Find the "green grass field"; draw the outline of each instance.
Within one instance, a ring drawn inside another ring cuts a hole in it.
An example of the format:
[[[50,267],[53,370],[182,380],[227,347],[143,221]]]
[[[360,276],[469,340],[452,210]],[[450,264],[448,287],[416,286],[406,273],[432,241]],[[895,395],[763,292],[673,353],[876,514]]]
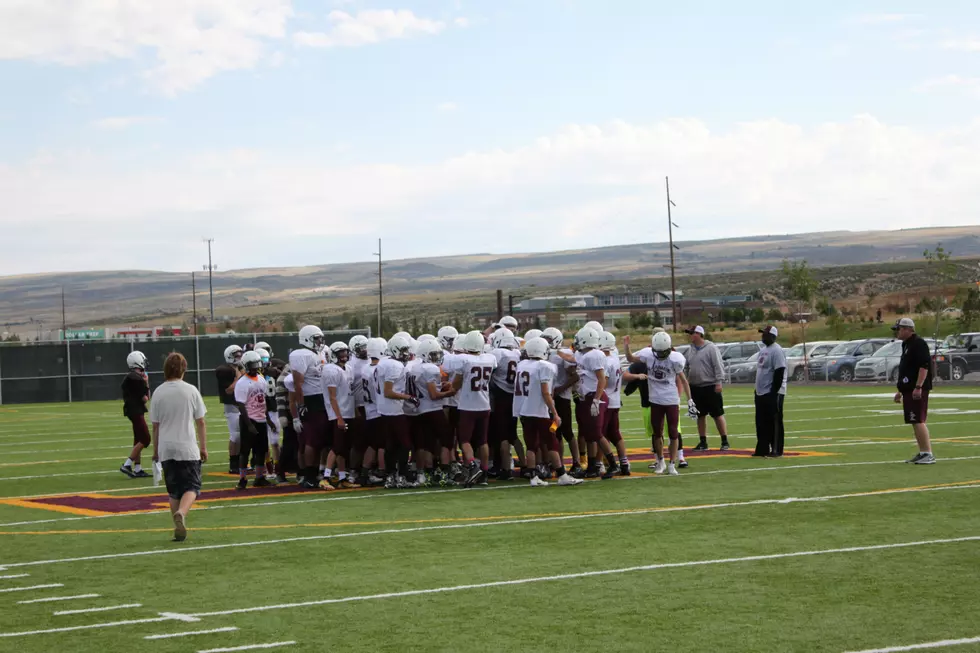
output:
[[[808,453],[775,460],[733,456],[692,457],[681,477],[654,477],[641,462],[632,478],[588,482],[579,487],[531,489],[521,480],[480,489],[324,492],[200,502],[188,518],[189,540],[171,544],[172,523],[166,512],[95,515],[53,511],[36,500],[43,495],[88,493],[107,497],[164,496],[149,480],[132,480],[116,471],[132,441],[118,403],[0,407],[0,651],[231,651],[257,644],[284,644],[271,650],[471,651],[550,649],[577,651],[856,651],[980,637],[980,388],[949,388],[931,400],[930,419],[938,465],[902,465],[916,450],[887,388],[792,388],[786,404],[787,451]],[[227,464],[225,420],[210,399],[209,464],[205,466],[205,490],[229,489],[236,481],[220,474]],[[750,389],[742,387],[726,390],[733,447],[750,450],[755,443]],[[630,399],[622,418],[624,434],[637,453],[648,450],[637,402]],[[697,444],[692,422],[684,420],[687,447]],[[950,650],[980,651],[980,638]]]

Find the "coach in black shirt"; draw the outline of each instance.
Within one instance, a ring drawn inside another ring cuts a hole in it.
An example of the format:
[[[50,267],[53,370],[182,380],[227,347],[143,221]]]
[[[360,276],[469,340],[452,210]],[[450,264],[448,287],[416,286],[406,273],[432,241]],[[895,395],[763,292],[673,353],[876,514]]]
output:
[[[892,328],[897,338],[903,342],[895,403],[902,403],[905,423],[912,425],[919,452],[915,457],[906,462],[917,464],[934,464],[936,460],[932,452],[929,431],[927,426],[928,398],[932,385],[932,362],[928,344],[916,334],[914,322],[909,318],[901,318]]]

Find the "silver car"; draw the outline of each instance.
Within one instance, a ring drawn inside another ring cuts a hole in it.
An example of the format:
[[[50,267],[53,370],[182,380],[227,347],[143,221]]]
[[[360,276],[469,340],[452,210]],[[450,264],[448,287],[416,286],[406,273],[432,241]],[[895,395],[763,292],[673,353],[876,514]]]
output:
[[[859,360],[854,366],[854,381],[886,382],[897,382],[898,370],[902,352],[902,341],[894,341],[882,347],[871,356]],[[924,338],[929,346],[930,352],[934,351],[936,344],[934,339]]]
[[[795,345],[786,351],[787,367],[787,380],[799,382],[803,380],[805,376],[805,361],[825,356],[835,347],[845,341],[815,341],[806,343],[806,357],[804,357],[804,351],[802,343]]]

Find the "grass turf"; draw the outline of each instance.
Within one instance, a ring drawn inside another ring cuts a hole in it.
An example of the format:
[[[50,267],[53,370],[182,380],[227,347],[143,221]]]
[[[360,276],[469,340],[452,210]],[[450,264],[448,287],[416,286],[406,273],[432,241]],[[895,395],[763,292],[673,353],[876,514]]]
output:
[[[980,437],[977,389],[944,390],[961,396],[931,400],[931,423],[939,465],[915,468],[898,462],[914,453],[910,432],[883,388],[793,388],[786,403],[787,449],[822,454],[767,460],[726,456],[694,458],[680,478],[637,477],[564,488],[532,489],[517,481],[480,490],[321,493],[204,503],[189,515],[189,541],[172,545],[169,515],[159,513],[87,518],[0,502],[0,576],[31,575],[0,580],[0,590],[56,583],[64,587],[0,593],[0,651],[125,651],[134,645],[153,651],[192,651],[295,640],[281,650],[369,647],[378,651],[449,651],[541,646],[579,650],[844,651],[980,636],[975,613],[980,601],[980,540],[785,557],[773,555],[980,536]],[[130,480],[115,470],[127,453],[132,438],[116,404],[0,407],[0,499],[58,493],[161,494],[149,481]],[[736,387],[725,391],[733,446],[750,450],[754,443],[750,390]],[[351,597],[357,600],[201,617],[195,623],[170,620],[9,637],[13,633],[161,618],[159,613],[199,614]],[[234,480],[219,475],[226,462],[223,417],[212,400],[206,489],[233,487]],[[628,399],[621,422],[630,447],[648,449],[637,403]],[[147,641],[143,635],[226,628],[238,631]],[[17,601],[98,593],[99,598],[24,605]],[[135,603],[143,607],[72,615],[51,613]],[[679,563],[686,565],[583,576],[587,572]],[[575,577],[481,587],[468,586],[575,574]],[[687,447],[696,443],[692,422],[684,421]],[[438,588],[444,591],[411,595],[405,592]]]

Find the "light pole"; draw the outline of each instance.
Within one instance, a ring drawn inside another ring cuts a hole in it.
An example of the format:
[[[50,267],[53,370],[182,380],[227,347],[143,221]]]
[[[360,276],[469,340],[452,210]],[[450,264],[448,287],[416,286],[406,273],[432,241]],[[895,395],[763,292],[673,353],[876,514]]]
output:
[[[374,254],[378,259],[378,269],[377,273],[378,281],[378,320],[377,324],[378,332],[375,337],[383,337],[382,325],[383,311],[383,288],[382,265],[382,258],[381,237],[378,240],[378,251]]]
[[[669,177],[665,177],[668,220],[670,263],[671,277],[671,292],[672,324],[673,332],[677,334],[677,324],[678,320],[676,294],[676,271],[674,250],[679,248],[673,244],[672,229],[678,226],[672,222],[671,211],[671,207],[677,205],[670,199],[669,182]]]
[[[203,269],[208,272],[209,288],[210,321],[214,322],[213,282],[213,272],[216,268],[212,262],[212,243],[214,242],[214,238],[205,238],[204,241],[207,245],[208,251],[208,263]]]

